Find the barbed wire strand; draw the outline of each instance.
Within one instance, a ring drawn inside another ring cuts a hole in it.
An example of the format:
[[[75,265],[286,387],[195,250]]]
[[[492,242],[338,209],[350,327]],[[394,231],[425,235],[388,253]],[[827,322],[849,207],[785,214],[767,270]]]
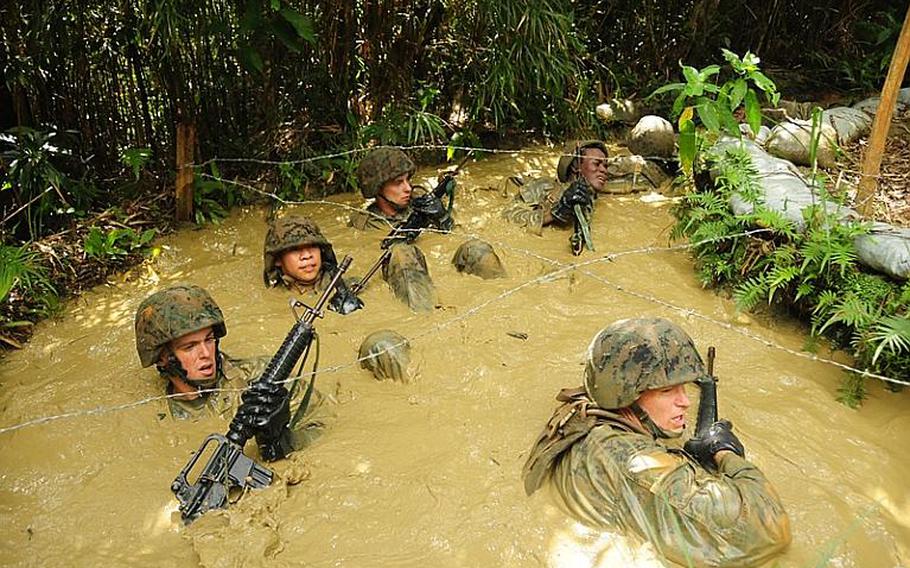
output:
[[[477,313],[490,304],[500,301],[527,287],[552,279],[560,274],[605,261],[610,262],[622,256],[686,250],[712,242],[742,237],[769,231],[765,229],[758,229],[733,235],[727,235],[697,242],[665,247],[647,247],[612,253],[580,263],[563,263],[528,250],[497,242],[500,247],[509,249],[559,267],[556,271],[531,279],[467,310],[464,314],[441,323],[404,341],[420,339],[438,332]],[[795,351],[749,331],[700,313],[693,309],[679,306],[651,295],[631,290],[587,270],[578,270],[584,275],[613,288],[620,292],[711,323],[765,345],[798,357],[835,366],[845,371],[895,384],[910,386],[909,382],[855,368],[845,364],[813,354]],[[177,394],[148,397],[141,400],[114,406],[105,406],[38,418],[0,429],[0,434],[56,420],[84,415],[88,416],[128,409],[181,395]],[[354,212],[368,214],[390,227],[394,226],[387,219],[361,208],[326,200],[289,200],[276,194],[239,181],[226,179],[200,172],[201,177],[232,184],[249,191],[253,191],[285,205],[325,205],[342,208]],[[431,145],[418,145],[383,146],[405,150],[421,148],[449,149],[506,154],[524,154],[554,156],[552,151],[519,149],[515,150],[489,149],[465,146]],[[243,161],[274,165],[302,163],[345,156],[368,150],[361,148],[294,161],[272,161],[249,158],[217,158],[201,163],[200,167],[216,161]],[[403,342],[388,347],[384,350],[346,364],[323,368],[321,372],[337,372],[351,367],[368,359],[401,346]],[[207,389],[200,392],[242,392],[245,388],[229,389]],[[456,232],[443,233],[455,236],[480,237],[472,233]],[[289,383],[309,375],[305,374],[280,382]],[[429,232],[444,232],[428,229]]]

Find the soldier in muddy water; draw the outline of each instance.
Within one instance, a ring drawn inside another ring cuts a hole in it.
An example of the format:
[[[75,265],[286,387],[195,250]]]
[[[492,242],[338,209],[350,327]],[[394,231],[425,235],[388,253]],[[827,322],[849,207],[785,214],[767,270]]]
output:
[[[549,225],[570,226],[575,218],[574,209],[576,205],[591,212],[597,193],[603,191],[607,181],[608,151],[604,143],[597,140],[571,141],[565,145],[557,165],[556,182],[546,178],[540,178],[521,183],[514,203],[503,212],[503,218],[524,227],[536,234],[542,234],[542,228]]]
[[[308,399],[305,394],[306,388],[291,388],[298,396],[293,396],[284,385],[251,383],[261,375],[269,361],[267,357],[243,359],[234,358],[221,351],[220,342],[228,333],[221,309],[205,289],[191,284],[177,284],[152,294],[143,300],[137,310],[134,323],[137,352],[143,368],[155,366],[159,377],[164,380],[169,413],[176,420],[194,420],[206,415],[218,415],[229,421],[236,412],[244,422],[257,425],[254,432],[262,455],[267,459],[276,459],[305,446],[320,433],[329,414],[323,397],[315,388]],[[291,406],[297,406],[292,415]]]
[[[662,556],[686,566],[753,566],[765,562],[787,548],[791,537],[788,517],[774,488],[757,467],[745,459],[745,451],[728,421],[716,421],[704,436],[693,437],[679,450],[667,445],[667,441],[681,436],[686,428],[686,411],[690,404],[686,386],[706,376],[706,369],[690,337],[678,326],[663,318],[621,319],[597,333],[588,349],[583,387],[562,390],[556,398],[562,402],[535,443],[523,470],[525,489],[529,496],[549,480],[571,514],[585,524],[628,533],[651,543]]]
[[[332,245],[323,234],[315,222],[307,218],[293,215],[273,220],[269,225],[263,248],[263,280],[267,287],[281,287],[303,296],[314,296],[322,293],[332,280],[338,269],[338,262]],[[363,302],[352,293],[346,281],[339,280],[329,305],[330,309],[345,315],[363,307]]]

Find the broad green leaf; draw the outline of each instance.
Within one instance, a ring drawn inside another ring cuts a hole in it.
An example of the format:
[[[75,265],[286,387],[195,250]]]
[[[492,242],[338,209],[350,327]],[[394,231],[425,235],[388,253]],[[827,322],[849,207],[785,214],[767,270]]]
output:
[[[711,65],[701,70],[698,74],[700,79],[703,81],[720,72],[720,66],[716,65]]]
[[[285,19],[275,19],[271,27],[272,30],[285,47],[286,47],[294,53],[299,53],[301,48],[300,38],[294,28]]]
[[[647,97],[645,99],[646,101],[657,95],[670,91],[682,89],[687,85],[684,83],[671,83],[658,88]]]
[[[748,87],[746,80],[741,77],[734,82],[729,94],[730,100],[730,109],[737,109],[742,102]]]
[[[315,44],[316,40],[312,23],[310,19],[291,8],[281,8],[280,15],[292,25],[299,36],[311,44]]]
[[[761,107],[754,90],[750,88],[747,91],[745,95],[745,112],[746,120],[754,135],[757,135],[761,124]]]
[[[683,65],[682,69],[684,77],[689,84],[698,83],[699,81],[699,73],[694,67]]]
[[[254,73],[254,72],[261,73],[263,69],[263,62],[258,52],[253,48],[247,45],[242,45],[239,49],[239,59],[241,63],[249,72]]]
[[[691,176],[693,171],[693,166],[696,154],[697,146],[695,123],[691,120],[692,112],[692,108],[688,106],[682,115],[687,118],[681,117],[679,125],[679,137],[678,141],[679,149],[679,158],[683,170],[687,175]]]
[[[710,131],[715,133],[719,131],[720,125],[717,112],[714,101],[702,98],[700,104],[695,107],[699,117],[706,128]]]

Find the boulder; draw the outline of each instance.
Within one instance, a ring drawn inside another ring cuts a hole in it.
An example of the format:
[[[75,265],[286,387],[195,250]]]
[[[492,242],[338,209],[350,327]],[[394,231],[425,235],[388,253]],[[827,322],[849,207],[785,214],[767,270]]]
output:
[[[640,110],[634,102],[628,99],[612,99],[609,101],[598,105],[595,110],[596,115],[605,123],[609,124],[616,122],[631,124],[637,121],[641,115]]]

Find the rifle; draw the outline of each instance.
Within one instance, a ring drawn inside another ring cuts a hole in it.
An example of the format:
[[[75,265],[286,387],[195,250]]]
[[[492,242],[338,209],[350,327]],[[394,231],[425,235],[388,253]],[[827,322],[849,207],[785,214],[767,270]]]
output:
[[[718,420],[717,397],[717,389],[716,391],[717,380],[714,373],[715,348],[712,346],[708,348],[707,361],[707,376],[701,378],[695,382],[700,390],[700,395],[699,406],[696,423],[696,429],[693,437],[697,438],[705,436],[709,428]]]
[[[594,252],[594,246],[590,231],[590,226],[589,219],[591,212],[590,208],[584,209],[577,204],[573,206],[574,214],[574,228],[573,233],[570,237],[570,245],[574,256],[579,256],[585,247]],[[580,168],[582,157],[581,150],[576,144],[575,156],[575,160]]]
[[[588,219],[589,215],[580,205],[576,204],[573,208],[575,217],[573,234],[570,238],[570,242],[574,256],[579,256],[586,246],[593,253],[594,247],[590,231],[590,227]]]
[[[180,504],[179,508],[184,522],[188,524],[209,510],[227,507],[231,493],[268,486],[273,480],[273,472],[243,454],[243,447],[253,434],[238,421],[236,414],[226,435],[210,434],[182,469],[170,486]],[[351,256],[345,256],[330,284],[312,309],[307,306],[304,315],[298,319],[256,383],[267,383],[280,384],[287,380],[298,360],[310,344],[315,334],[313,323],[317,317],[323,317],[323,308],[330,296],[335,290],[335,285],[352,262]],[[194,483],[188,480],[203,455],[214,444],[215,448],[211,456],[202,468]]]
[[[715,347],[708,347],[707,375],[695,381],[700,390],[700,398],[695,431],[690,441],[683,448],[690,452],[688,445],[693,442],[706,437],[710,428],[718,421],[717,396],[716,386],[717,382],[714,371]],[[709,471],[716,471],[717,467],[712,457],[708,457],[695,458]],[[699,454],[692,452],[695,456]]]
[[[424,214],[416,210],[411,212],[407,219],[400,225],[393,228],[380,245],[383,253],[360,280],[351,287],[351,292],[356,296],[363,290],[368,282],[379,269],[386,264],[391,256],[390,246],[400,240],[410,243],[414,241],[423,229],[429,225],[431,220]],[[443,196],[448,196],[448,202],[446,208],[448,218],[451,223],[451,214],[453,207],[455,191],[455,178],[472,154],[474,150],[470,150],[454,170],[446,171],[432,192],[433,196],[441,200]],[[450,231],[451,225],[443,229]]]

